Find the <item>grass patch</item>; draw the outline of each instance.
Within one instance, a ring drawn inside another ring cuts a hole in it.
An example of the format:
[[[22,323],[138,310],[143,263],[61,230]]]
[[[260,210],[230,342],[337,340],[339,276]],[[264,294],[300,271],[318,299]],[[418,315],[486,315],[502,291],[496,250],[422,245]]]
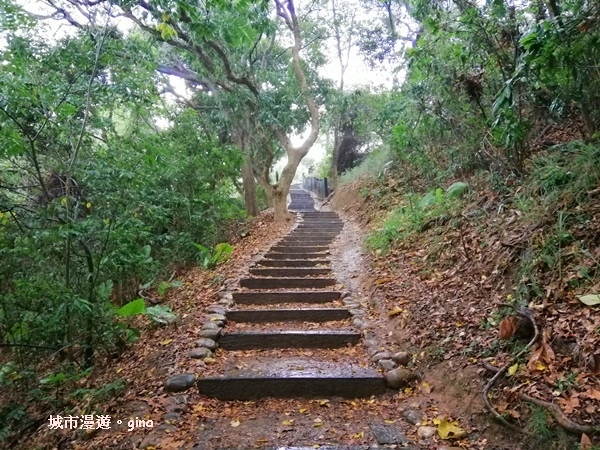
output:
[[[392,211],[380,227],[368,235],[366,241],[368,247],[374,250],[379,250],[385,253],[391,249],[395,242],[400,242],[408,239],[419,233],[431,228],[442,225],[447,223],[461,211],[462,203],[459,197],[466,191],[466,183],[456,183],[445,191],[439,188],[429,192],[423,196],[415,194],[404,194],[404,205]],[[459,185],[463,186],[458,190],[454,187]]]
[[[364,177],[373,178],[383,175],[386,168],[386,165],[395,159],[393,153],[388,146],[384,145],[373,150],[360,165],[345,172],[340,176],[339,182],[342,184],[349,183]]]

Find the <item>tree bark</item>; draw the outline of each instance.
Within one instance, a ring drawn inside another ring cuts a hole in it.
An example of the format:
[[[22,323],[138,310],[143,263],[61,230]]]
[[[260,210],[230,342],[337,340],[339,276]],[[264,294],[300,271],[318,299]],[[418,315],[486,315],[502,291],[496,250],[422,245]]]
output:
[[[232,133],[232,138],[233,142],[243,153],[243,162],[241,170],[242,182],[245,208],[247,215],[255,217],[260,212],[258,206],[256,190],[256,184],[248,142],[246,130],[241,127],[236,127]]]
[[[293,35],[294,41],[292,48],[292,65],[295,77],[299,85],[302,96],[310,115],[310,130],[308,136],[299,146],[295,147],[285,132],[277,127],[273,130],[277,138],[286,150],[288,158],[287,165],[283,168],[279,182],[272,186],[273,202],[275,210],[275,220],[288,220],[292,217],[287,208],[287,196],[298,166],[317,139],[320,129],[318,106],[309,90],[307,79],[301,64],[300,51],[302,47],[302,41],[300,28],[293,0],[274,0],[277,7],[277,12],[284,20]]]

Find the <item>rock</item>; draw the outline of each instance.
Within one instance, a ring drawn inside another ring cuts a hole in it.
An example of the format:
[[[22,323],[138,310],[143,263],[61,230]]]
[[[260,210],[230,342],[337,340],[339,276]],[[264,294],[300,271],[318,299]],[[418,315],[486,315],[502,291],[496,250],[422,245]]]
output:
[[[193,386],[196,382],[196,378],[194,374],[185,373],[187,374],[180,374],[173,376],[166,381],[164,385],[165,391],[170,392],[181,392],[186,390]]]
[[[398,352],[393,355],[392,355],[391,359],[398,364],[402,366],[404,366],[408,365],[412,358],[411,354],[407,352]]]
[[[364,326],[364,321],[358,318],[356,318],[353,320],[353,324],[355,327],[360,329],[361,328]]]
[[[399,389],[408,385],[409,383],[417,378],[415,374],[409,370],[404,368],[396,368],[386,373],[386,381],[388,386],[393,389]]]
[[[203,359],[207,358],[212,357],[212,351],[207,348],[203,347],[199,347],[199,348],[193,350],[187,355],[191,358],[196,359]]]
[[[209,320],[213,322],[219,322],[217,321],[225,322],[228,320],[224,314],[211,314],[207,316],[207,320]]]
[[[402,415],[408,423],[412,424],[413,425],[421,425],[422,421],[423,414],[420,411],[412,409],[408,409],[403,412]]]
[[[387,359],[383,359],[378,361],[378,364],[380,368],[386,371],[389,371],[394,369],[398,366],[397,365],[394,361]]]
[[[365,314],[364,310],[356,308],[357,309],[350,309],[349,312],[354,316],[364,316]]]
[[[205,322],[202,327],[202,330],[220,330],[221,327],[216,323],[211,321],[207,321],[209,322]]]
[[[207,338],[202,338],[196,341],[196,345],[199,347],[204,347],[212,351],[212,350],[216,350],[217,346],[217,344],[214,340]]]
[[[181,414],[177,412],[169,412],[163,416],[163,420],[167,421],[165,422],[170,422],[179,420],[181,418]]]
[[[217,329],[204,329],[200,332],[200,336],[204,338],[207,338],[216,341],[220,335],[221,329],[217,327]]]
[[[177,396],[169,397],[166,400],[165,407],[167,412],[183,413],[186,409],[188,400],[186,395],[178,395]]]
[[[437,448],[439,449],[436,450],[462,450],[462,448],[461,447],[451,446],[443,445]]]
[[[343,291],[342,294],[342,299],[344,299],[351,296],[351,293],[348,291]]]
[[[408,443],[409,439],[404,435],[398,431],[396,427],[390,425],[384,424],[370,424],[369,426],[376,439],[378,443],[382,445],[391,444],[401,444]]]
[[[217,293],[218,298],[222,300],[232,300],[232,293],[227,291],[221,291]]]
[[[223,306],[219,305],[211,305],[207,308],[207,312],[209,313],[225,315],[226,314],[226,310]]]
[[[378,362],[379,360],[386,359],[390,359],[391,356],[389,352],[385,351],[382,351],[375,354],[371,357],[371,360],[374,362]]]
[[[436,427],[426,426],[420,426],[417,430],[417,434],[420,438],[425,439],[432,437],[437,433],[437,429]]]

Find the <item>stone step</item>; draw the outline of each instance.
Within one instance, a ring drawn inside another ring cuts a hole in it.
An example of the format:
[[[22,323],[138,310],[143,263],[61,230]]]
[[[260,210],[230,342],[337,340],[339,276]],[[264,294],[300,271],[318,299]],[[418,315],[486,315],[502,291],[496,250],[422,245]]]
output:
[[[332,278],[262,278],[245,278],[240,280],[240,286],[245,288],[254,289],[293,289],[300,288],[317,289],[332,286],[336,284],[336,280]]]
[[[292,291],[288,292],[232,292],[234,302],[239,304],[258,305],[293,303],[319,304],[332,302],[341,298],[341,292],[337,291]]]
[[[266,268],[268,269],[260,268],[251,268],[249,272],[253,275],[263,277],[298,277],[315,276],[328,275],[332,272],[330,268]]]
[[[285,237],[276,244],[279,245],[283,245],[287,243],[299,244],[306,246],[318,246],[329,245],[333,241],[334,237],[322,237],[316,238],[312,237],[303,237],[305,238],[289,236]]]
[[[197,386],[201,394],[224,400],[250,400],[268,397],[283,398],[328,398],[332,397],[363,398],[386,393],[385,378],[374,369],[361,367],[355,363],[340,363],[302,358],[287,359],[267,358],[263,357],[253,362],[252,367],[238,369],[234,366],[231,371],[226,371],[224,376],[197,379]],[[238,360],[231,364],[239,364]]]
[[[264,259],[257,262],[255,266],[268,267],[312,267],[320,265],[328,265],[330,261],[326,260],[272,260]]]
[[[219,346],[225,350],[275,349],[294,348],[319,348],[330,349],[344,347],[350,344],[354,345],[360,342],[361,333],[353,330],[287,330],[285,331],[251,331],[229,332],[223,333],[219,339]]]
[[[297,232],[293,232],[288,235],[289,238],[293,238],[306,240],[315,239],[333,239],[339,235],[339,233],[317,233]]]
[[[310,260],[311,259],[323,259],[324,256],[327,256],[323,253],[274,253],[270,252],[264,255],[266,259],[274,259],[287,260],[298,259],[302,260],[306,259]]]
[[[284,253],[288,252],[297,253],[315,253],[324,252],[328,251],[329,247],[327,246],[297,246],[281,245],[277,245],[272,247],[269,251],[273,252]]]
[[[228,311],[226,315],[228,320],[236,322],[262,323],[291,321],[308,322],[322,322],[342,320],[349,318],[350,314],[348,308],[300,308],[298,309],[255,309],[233,310]]]

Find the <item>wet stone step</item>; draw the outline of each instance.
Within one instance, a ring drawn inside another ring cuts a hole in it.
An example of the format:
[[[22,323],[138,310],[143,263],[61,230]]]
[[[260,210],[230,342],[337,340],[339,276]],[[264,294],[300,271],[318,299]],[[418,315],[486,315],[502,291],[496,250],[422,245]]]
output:
[[[333,240],[333,237],[317,238],[309,238],[311,237],[303,238],[290,236],[284,238],[278,242],[278,245],[294,244],[298,244],[306,246],[321,246],[330,244]]]
[[[225,350],[275,349],[290,348],[321,348],[330,349],[344,347],[351,344],[357,344],[360,340],[361,333],[351,330],[292,330],[288,331],[275,331],[277,332],[259,331],[228,332],[219,337],[219,346]]]
[[[255,266],[266,267],[311,267],[330,264],[328,260],[270,260],[264,259],[257,262]]]
[[[288,260],[297,259],[301,260],[306,259],[308,260],[315,259],[319,260],[326,256],[326,254],[322,253],[274,253],[270,252],[264,255],[266,259],[273,259]]]
[[[250,304],[261,305],[287,303],[296,303],[319,304],[332,302],[341,298],[341,292],[337,291],[293,291],[289,292],[233,292],[233,299],[235,303],[252,305]]]
[[[297,309],[250,309],[227,311],[227,319],[236,322],[262,323],[275,322],[292,321],[321,322],[343,320],[351,317],[347,308],[301,308]]]
[[[268,358],[260,358],[253,362],[252,367],[232,368],[221,377],[199,378],[196,384],[202,394],[224,400],[252,400],[266,397],[285,398],[326,398],[331,397],[362,398],[385,393],[386,389],[384,377],[374,369],[361,367],[357,364],[310,360],[305,358],[284,359]],[[239,361],[232,361],[232,364],[239,364]]]
[[[318,278],[314,279],[308,278],[246,278],[240,280],[240,286],[245,288],[254,289],[286,289],[307,288],[311,288],[315,289],[328,287],[336,284],[336,280],[331,278]]]
[[[286,252],[301,253],[313,253],[324,252],[328,250],[328,246],[297,246],[279,245],[275,245],[277,246],[271,247],[270,251],[276,252],[280,252],[284,253]]]
[[[272,268],[268,269],[260,268],[251,268],[249,272],[253,275],[264,277],[296,277],[317,276],[328,275],[331,273],[331,269],[327,268]]]

